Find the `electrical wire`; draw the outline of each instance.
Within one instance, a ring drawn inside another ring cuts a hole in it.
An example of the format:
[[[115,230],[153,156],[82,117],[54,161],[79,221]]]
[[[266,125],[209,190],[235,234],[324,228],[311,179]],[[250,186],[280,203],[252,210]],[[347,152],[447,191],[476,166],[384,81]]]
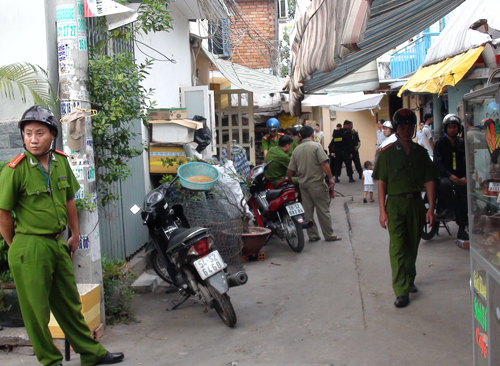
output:
[[[156,49],[148,45],[143,42],[137,40],[137,39],[133,39],[136,44],[138,50],[146,56],[155,61],[166,62],[170,62],[175,64],[177,63],[176,60],[172,59],[168,57],[164,54]],[[154,57],[149,55],[142,50],[138,44],[141,44],[150,49],[165,57],[165,59],[158,59]]]

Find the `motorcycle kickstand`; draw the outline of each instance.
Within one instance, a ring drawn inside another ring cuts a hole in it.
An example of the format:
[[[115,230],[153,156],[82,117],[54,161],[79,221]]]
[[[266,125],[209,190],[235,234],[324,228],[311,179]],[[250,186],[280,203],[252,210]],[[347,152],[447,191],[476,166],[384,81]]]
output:
[[[267,238],[265,243],[264,246],[267,245],[267,244],[271,238],[274,234],[274,231],[271,231],[271,233]]]
[[[166,311],[170,311],[175,310],[181,305],[189,299],[190,295],[187,293],[185,293],[177,303],[170,309],[167,308]],[[175,303],[176,300],[173,300],[172,303]]]
[[[451,232],[449,228],[448,223],[443,221],[443,225],[447,231],[450,237],[451,236],[452,236]]]

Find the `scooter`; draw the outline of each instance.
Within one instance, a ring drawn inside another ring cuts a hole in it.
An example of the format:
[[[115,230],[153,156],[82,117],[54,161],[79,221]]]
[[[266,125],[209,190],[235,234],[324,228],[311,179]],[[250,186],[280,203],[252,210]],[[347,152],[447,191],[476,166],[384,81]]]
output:
[[[285,239],[292,250],[296,252],[301,252],[304,247],[304,237],[303,230],[312,226],[312,221],[305,221],[303,217],[304,211],[302,205],[298,200],[298,194],[292,182],[288,179],[281,182],[273,188],[271,182],[266,179],[264,173],[272,161],[271,159],[269,162],[259,166],[254,167],[250,173],[249,198],[247,202],[254,215],[256,224],[261,227],[266,227],[272,230],[272,234],[268,239],[273,235],[277,235],[280,239]]]
[[[168,198],[173,191],[172,185],[177,177],[169,183],[164,183],[146,195],[142,210],[136,204],[130,209],[133,214],[141,213],[143,224],[147,225],[151,239],[150,245],[154,248],[151,253],[151,260],[153,268],[159,276],[174,287],[182,295],[179,301],[170,310],[175,310],[192,296],[197,297],[205,305],[205,310],[214,308],[225,324],[230,327],[234,327],[237,321],[236,315],[230,299],[227,293],[230,287],[244,285],[249,278],[243,270],[228,276],[226,269],[227,265],[217,250],[213,237],[205,227],[190,227],[187,219],[184,214],[182,205],[169,206]]]

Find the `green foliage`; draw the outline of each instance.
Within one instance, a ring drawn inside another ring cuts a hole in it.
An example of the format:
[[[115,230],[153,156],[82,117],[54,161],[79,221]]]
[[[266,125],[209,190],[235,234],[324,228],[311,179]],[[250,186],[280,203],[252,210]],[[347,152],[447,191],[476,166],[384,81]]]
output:
[[[109,259],[102,256],[103,286],[104,292],[105,312],[107,323],[113,325],[122,322],[127,324],[129,320],[133,320],[132,299],[136,296],[131,287],[132,280],[137,277],[129,271],[126,261],[115,259]]]
[[[88,194],[86,194],[84,198],[81,199],[79,198],[75,200],[76,204],[77,212],[84,211],[93,212],[97,209],[97,205],[93,202],[92,195]]]
[[[155,106],[155,102],[151,100],[153,89],[146,89],[141,85],[149,74],[154,61],[146,59],[143,63],[137,64],[131,52],[112,52],[110,46],[113,41],[134,41],[140,32],[147,34],[150,32],[167,31],[172,28],[169,13],[165,8],[165,2],[158,0],[143,0],[138,10],[139,14],[138,21],[131,25],[127,25],[108,32],[105,18],[98,20],[97,30],[104,33],[105,37],[90,49],[89,72],[89,90],[92,107],[98,111],[97,115],[92,118],[92,126],[99,204],[105,206],[119,198],[112,188],[115,183],[125,180],[131,173],[129,161],[143,153],[145,147],[134,143],[140,137],[130,129],[136,120],[146,125],[149,119],[147,111]]]
[[[280,75],[281,77],[285,77],[289,75],[289,70],[291,61],[290,54],[290,39],[289,34],[285,31],[284,36],[283,34],[283,39],[280,43],[279,47],[280,59]]]
[[[33,99],[34,103],[50,108],[55,106],[55,99],[52,87],[48,80],[46,71],[39,66],[24,62],[25,63],[16,63],[0,66],[0,95],[14,100],[16,88],[19,92],[23,103],[26,103],[26,88]]]

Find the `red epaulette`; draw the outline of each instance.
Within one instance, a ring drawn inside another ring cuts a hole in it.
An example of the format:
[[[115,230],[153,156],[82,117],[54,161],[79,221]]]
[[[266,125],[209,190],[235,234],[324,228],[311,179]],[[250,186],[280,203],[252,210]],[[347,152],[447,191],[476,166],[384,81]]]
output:
[[[283,136],[284,136],[284,133],[279,133],[278,131],[278,135]]]
[[[21,153],[12,160],[8,165],[11,168],[15,168],[20,161],[25,157],[25,154]]]
[[[381,149],[383,150],[380,151],[385,151],[386,150],[390,147],[394,145],[394,143],[392,143],[388,145]]]
[[[263,140],[267,140],[269,137],[269,135],[265,135],[263,138]]]
[[[68,155],[62,151],[55,149],[54,152],[64,156],[67,157],[68,157]]]

